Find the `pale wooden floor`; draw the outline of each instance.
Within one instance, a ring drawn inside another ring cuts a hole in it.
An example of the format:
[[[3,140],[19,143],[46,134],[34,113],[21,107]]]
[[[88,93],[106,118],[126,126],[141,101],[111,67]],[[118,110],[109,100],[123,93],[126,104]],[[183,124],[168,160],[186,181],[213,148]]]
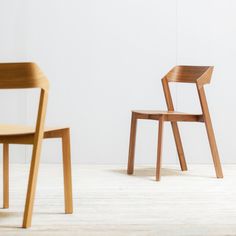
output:
[[[236,235],[236,166],[232,165],[224,166],[225,179],[215,179],[213,165],[195,165],[189,166],[189,172],[181,173],[178,166],[169,166],[163,169],[163,176],[161,182],[154,181],[155,168],[149,167],[139,167],[136,171],[135,176],[126,176],[124,166],[83,166],[73,165],[74,199],[74,205],[75,211],[73,215],[63,215],[64,208],[63,204],[62,171],[61,165],[44,164],[40,166],[40,172],[33,219],[32,228],[26,230],[20,228],[26,188],[26,178],[28,174],[28,165],[11,164],[10,198],[10,208],[6,210],[0,209],[0,235],[38,235],[56,235],[60,236],[65,235],[95,236],[121,235],[138,236],[142,235],[169,236],[203,236]]]

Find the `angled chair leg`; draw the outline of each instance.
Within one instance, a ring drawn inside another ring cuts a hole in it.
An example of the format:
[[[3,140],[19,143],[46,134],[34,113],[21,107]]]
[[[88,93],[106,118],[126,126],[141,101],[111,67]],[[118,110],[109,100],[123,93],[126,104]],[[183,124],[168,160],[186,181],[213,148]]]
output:
[[[156,181],[160,181],[161,175],[161,171],[162,155],[163,138],[164,121],[162,117],[159,121],[158,138],[157,156],[156,169]]]
[[[65,212],[66,214],[70,214],[73,213],[73,209],[72,190],[72,186],[71,167],[71,162],[70,143],[70,131],[69,129],[65,129],[67,130],[63,131],[62,140],[63,162],[64,182],[64,190],[65,208]]]
[[[205,118],[205,124],[207,132],[209,142],[211,150],[213,161],[217,178],[223,178],[223,174],[220,160],[217,146],[215,138],[214,132],[211,121],[209,118]]]
[[[211,120],[207,102],[205,92],[203,87],[201,86],[197,86],[198,90],[199,97],[201,102],[201,105],[204,116],[204,120],[207,132],[209,142],[211,150],[213,161],[217,178],[223,178],[223,174],[220,160],[217,146],[216,142],[213,128]]]
[[[9,144],[4,143],[3,146],[3,208],[9,208]]]
[[[23,228],[27,228],[31,226],[33,207],[35,195],[37,179],[38,173],[42,142],[44,133],[43,129],[44,125],[46,110],[48,94],[47,91],[41,89],[39,106],[37,121],[36,130],[34,138],[34,143],[33,148],[32,157],[28,182],[28,186],[26,200],[24,214],[23,222],[22,226]]]
[[[178,122],[171,122],[172,129],[175,141],[176,147],[178,154],[180,164],[181,168],[182,171],[186,171],[187,170],[187,166],[184,153],[182,144],[179,130],[177,123]]]
[[[38,171],[39,166],[40,148],[34,145],[33,152],[31,163],[29,176],[27,193],[25,206],[23,222],[22,226],[23,228],[27,228],[31,226],[32,217],[33,207],[35,196],[36,186]]]
[[[129,150],[128,163],[127,170],[127,174],[133,174],[134,166],[135,149],[136,137],[137,120],[137,119],[134,113],[132,113],[131,121],[130,136]]]
[[[187,165],[186,163],[183,149],[181,139],[177,122],[171,122],[172,129],[175,141],[177,151],[181,168],[182,172],[183,171],[187,170]],[[170,89],[168,83],[167,77],[165,77],[162,79],[162,83],[164,92],[167,105],[169,111],[174,111],[174,106],[171,95]]]

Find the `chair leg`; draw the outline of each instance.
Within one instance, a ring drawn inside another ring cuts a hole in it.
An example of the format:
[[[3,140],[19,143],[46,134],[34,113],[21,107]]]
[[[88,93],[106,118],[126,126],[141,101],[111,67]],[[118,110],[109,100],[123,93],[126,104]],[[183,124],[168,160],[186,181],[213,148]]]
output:
[[[187,166],[184,153],[182,144],[179,130],[177,123],[178,122],[171,122],[172,128],[172,129],[174,136],[176,147],[178,154],[180,164],[181,168],[182,171],[186,171],[187,170]]]
[[[212,155],[214,165],[217,178],[223,178],[223,174],[220,160],[217,146],[215,138],[214,131],[212,125],[211,120],[206,117],[205,118],[205,124],[207,132],[209,142]]]
[[[71,167],[71,162],[70,143],[70,131],[69,129],[65,129],[67,130],[63,131],[62,140],[63,162],[64,182],[64,190],[65,208],[65,212],[66,214],[70,214],[73,213],[73,209],[72,190],[72,186]]]
[[[133,174],[134,166],[135,149],[136,137],[137,121],[137,119],[134,113],[132,113],[131,122],[130,137],[129,150],[128,163],[127,170],[127,174]]]
[[[39,167],[39,162],[40,152],[41,147],[37,145],[34,145],[33,149],[33,153],[30,168],[30,170],[28,182],[28,186],[26,200],[24,212],[23,222],[22,226],[23,228],[27,228],[31,226],[32,217],[33,207],[35,196],[36,187],[38,171]]]
[[[209,142],[213,160],[216,174],[217,178],[223,178],[223,174],[221,165],[219,155],[215,138],[214,131],[212,125],[209,111],[205,94],[204,87],[200,85],[197,85],[198,92],[202,109],[204,117],[204,120],[208,137]]]
[[[163,138],[164,121],[162,117],[159,121],[158,138],[157,156],[156,169],[156,181],[160,181],[161,175],[161,171],[162,155]]]
[[[9,208],[9,144],[4,143],[3,146],[3,208]]]

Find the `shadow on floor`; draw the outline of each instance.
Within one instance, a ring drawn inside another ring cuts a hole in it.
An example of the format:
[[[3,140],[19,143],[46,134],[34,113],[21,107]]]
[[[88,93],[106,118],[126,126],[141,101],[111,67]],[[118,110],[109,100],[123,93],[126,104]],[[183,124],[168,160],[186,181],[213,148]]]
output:
[[[151,167],[148,167],[144,168],[138,168],[134,170],[134,176],[155,176],[156,170],[156,169]],[[164,176],[177,176],[182,174],[181,170],[166,168],[162,168],[161,171],[161,175]],[[114,169],[110,171],[122,174],[127,174],[127,170],[123,169]]]
[[[22,213],[20,212],[13,212],[5,211],[8,209],[1,208],[0,215],[0,220],[1,218],[12,217],[21,217],[22,215]]]
[[[5,210],[7,209],[1,208],[0,215],[0,222],[1,220],[2,219],[15,217],[19,218],[17,217],[22,217],[22,213],[18,212],[10,212]],[[0,225],[0,228],[11,229],[18,229],[22,228],[20,226],[12,225]]]
[[[23,220],[23,212],[13,212],[5,211],[8,209],[0,208],[1,212],[0,210],[0,221],[1,223],[1,219],[10,218],[19,218]],[[36,212],[35,215],[65,215],[65,213],[63,212]],[[20,229],[25,230],[19,225],[0,225],[0,230],[2,227],[2,229],[6,228],[4,229]],[[20,221],[21,223],[21,220]]]
[[[191,170],[185,171],[181,171],[181,169],[163,168],[161,170],[161,176],[179,176],[184,175],[190,177],[210,178],[215,178],[215,176],[213,174],[212,176],[208,175],[200,175],[192,174]],[[134,169],[134,173],[133,176],[140,177],[154,177],[156,173],[156,169],[151,167],[146,167],[142,168],[138,168]],[[110,171],[122,174],[127,174],[127,170],[125,169],[112,169]]]

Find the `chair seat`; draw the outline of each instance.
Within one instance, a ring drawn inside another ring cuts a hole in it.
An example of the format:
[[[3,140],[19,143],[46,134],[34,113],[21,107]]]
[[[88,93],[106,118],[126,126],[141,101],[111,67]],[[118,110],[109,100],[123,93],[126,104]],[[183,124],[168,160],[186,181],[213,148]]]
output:
[[[153,110],[134,110],[132,111],[135,115],[136,113],[137,118],[142,119],[149,119],[158,120],[161,118],[159,117],[164,117],[164,120],[167,121],[189,121],[193,122],[194,121],[199,122],[203,122],[203,115],[201,114],[193,114],[175,111],[171,111]]]
[[[154,114],[152,115],[159,114],[167,114],[171,115],[178,114],[184,115],[182,114],[187,114],[189,113],[185,113],[176,111],[171,111],[155,110],[133,110],[132,112],[138,113],[141,114]]]
[[[0,136],[8,136],[19,135],[23,135],[34,134],[35,132],[35,127],[24,125],[6,125],[0,124]],[[50,133],[51,132],[58,131],[69,128],[65,126],[66,127],[45,127],[44,132],[44,134]]]

